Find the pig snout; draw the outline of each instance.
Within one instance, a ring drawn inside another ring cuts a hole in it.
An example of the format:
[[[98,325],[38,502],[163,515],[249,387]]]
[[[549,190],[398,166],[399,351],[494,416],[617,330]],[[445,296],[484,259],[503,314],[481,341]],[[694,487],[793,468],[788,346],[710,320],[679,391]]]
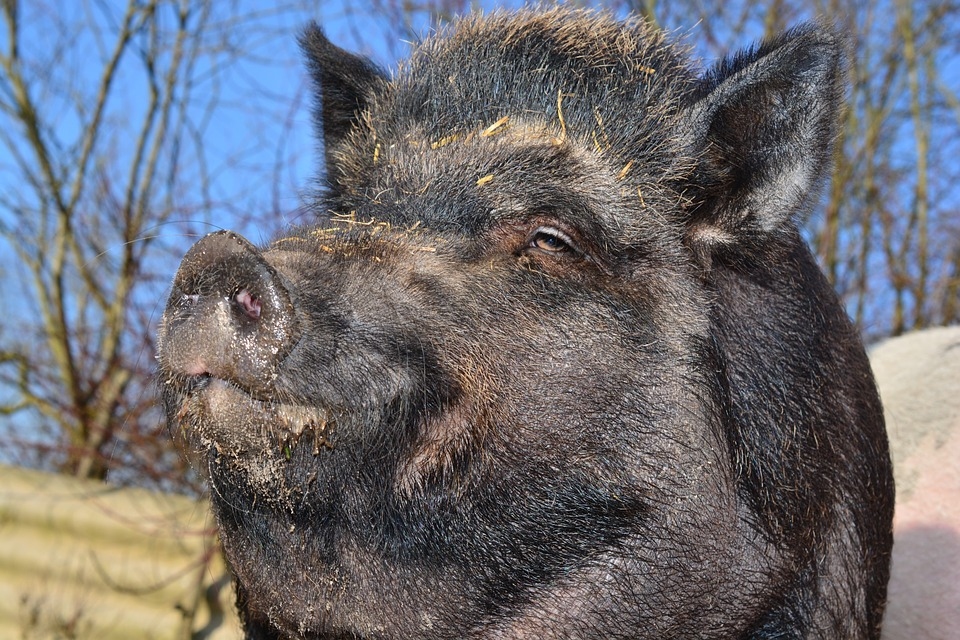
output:
[[[186,378],[207,377],[228,381],[255,395],[270,394],[278,365],[298,341],[299,333],[294,307],[289,293],[276,272],[253,245],[237,234],[227,231],[219,231],[206,236],[196,243],[185,256],[175,277],[159,339],[159,356],[163,370]]]

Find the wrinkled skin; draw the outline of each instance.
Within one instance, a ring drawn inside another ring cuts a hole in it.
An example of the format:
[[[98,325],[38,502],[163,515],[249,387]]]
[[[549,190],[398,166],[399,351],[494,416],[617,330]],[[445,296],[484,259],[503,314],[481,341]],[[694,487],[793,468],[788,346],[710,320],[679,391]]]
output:
[[[889,597],[882,636],[884,640],[952,640],[960,627],[960,327],[930,329],[889,340],[871,350],[870,354],[884,406],[898,491],[897,495]]]
[[[469,19],[421,45],[393,79],[330,43],[313,27],[301,39],[319,94],[317,120],[326,155],[326,187],[315,203],[318,221],[258,249],[229,231],[212,234],[191,248],[176,276],[159,335],[160,384],[170,423],[204,459],[224,549],[235,576],[248,638],[877,638],[882,618],[890,552],[893,487],[880,403],[860,340],[799,236],[796,224],[822,181],[840,107],[844,45],[827,27],[808,25],[696,75],[662,35],[644,25],[564,9]]]

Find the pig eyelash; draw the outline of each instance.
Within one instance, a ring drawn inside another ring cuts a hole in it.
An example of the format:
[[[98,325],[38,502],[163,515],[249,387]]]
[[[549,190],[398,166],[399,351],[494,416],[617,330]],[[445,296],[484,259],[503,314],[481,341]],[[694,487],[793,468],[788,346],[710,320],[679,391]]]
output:
[[[582,257],[583,255],[569,235],[553,227],[542,226],[536,228],[529,236],[527,240],[526,248],[534,250],[542,253],[556,255],[565,255],[573,257]]]

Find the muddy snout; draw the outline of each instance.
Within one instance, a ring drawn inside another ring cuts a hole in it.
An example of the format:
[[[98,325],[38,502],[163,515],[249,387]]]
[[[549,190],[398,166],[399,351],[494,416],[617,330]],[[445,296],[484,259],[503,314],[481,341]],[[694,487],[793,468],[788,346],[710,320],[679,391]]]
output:
[[[161,370],[168,374],[187,378],[208,377],[229,381],[255,395],[270,395],[278,365],[300,338],[292,299],[280,277],[252,244],[242,237],[229,231],[219,231],[206,236],[196,243],[185,256],[176,274],[158,337],[158,354]]]

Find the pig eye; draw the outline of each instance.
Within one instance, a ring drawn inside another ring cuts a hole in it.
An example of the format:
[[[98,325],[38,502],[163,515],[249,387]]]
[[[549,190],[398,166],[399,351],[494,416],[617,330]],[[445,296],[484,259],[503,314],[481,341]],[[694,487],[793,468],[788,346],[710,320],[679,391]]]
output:
[[[556,254],[580,254],[575,248],[573,241],[567,234],[552,227],[538,227],[530,236],[528,240],[528,247],[545,253]]]

